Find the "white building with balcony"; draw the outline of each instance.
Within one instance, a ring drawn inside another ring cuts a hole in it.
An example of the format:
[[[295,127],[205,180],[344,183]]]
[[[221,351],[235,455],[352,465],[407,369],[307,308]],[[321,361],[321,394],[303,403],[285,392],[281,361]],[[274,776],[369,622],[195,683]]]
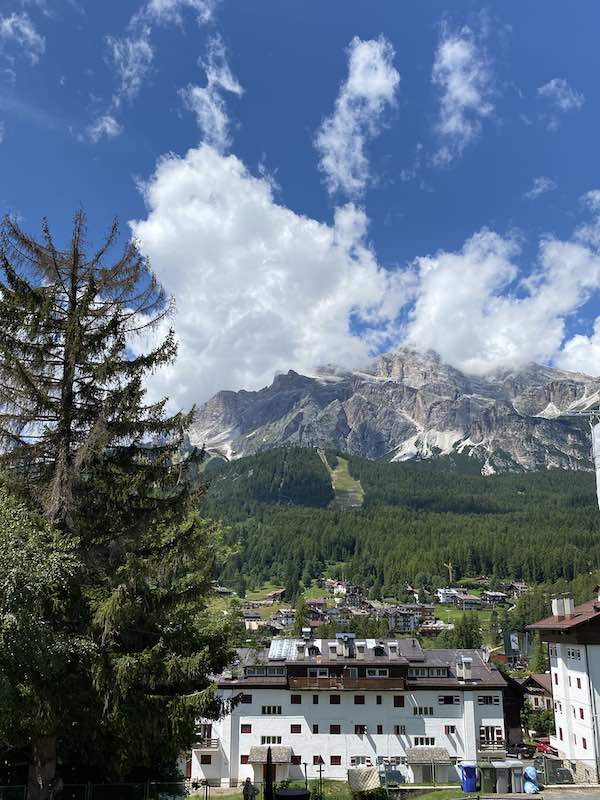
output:
[[[231,714],[216,722],[202,721],[199,740],[191,755],[191,779],[218,785],[236,785],[248,777],[255,782],[263,782],[267,748],[271,746],[277,781],[318,776],[321,768],[324,777],[345,780],[350,766],[389,766],[401,772],[407,782],[430,782],[435,772],[436,781],[457,780],[460,761],[506,757],[503,698],[506,682],[496,667],[486,661],[479,651],[423,650],[415,639],[392,641],[358,640],[351,634],[338,634],[334,640],[311,639],[308,632],[303,640],[273,639],[269,649],[262,652],[241,650],[231,676],[219,678],[219,691],[225,700],[239,699]]]
[[[555,722],[555,734],[549,742],[580,782],[598,782],[599,776],[598,761],[600,756],[598,718],[600,706],[600,596],[575,608],[571,595],[563,595],[552,599],[552,616],[531,625],[529,629],[540,632],[542,640],[549,643],[550,670]]]

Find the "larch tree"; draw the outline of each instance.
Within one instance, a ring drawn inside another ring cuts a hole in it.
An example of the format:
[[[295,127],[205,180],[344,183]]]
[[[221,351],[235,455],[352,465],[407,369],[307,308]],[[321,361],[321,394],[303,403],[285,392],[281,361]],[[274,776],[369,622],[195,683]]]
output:
[[[84,213],[76,213],[68,248],[58,248],[45,222],[38,240],[11,218],[4,219],[0,244],[0,462],[12,491],[40,510],[80,565],[77,579],[69,584],[68,615],[62,621],[65,633],[87,642],[88,663],[78,674],[79,714],[63,702],[64,685],[47,688],[47,708],[30,728],[29,800],[46,800],[55,779],[57,754],[95,765],[105,779],[119,779],[136,771],[167,771],[181,751],[192,744],[198,714],[215,715],[222,711],[210,676],[220,671],[230,658],[226,623],[208,614],[206,600],[220,548],[218,528],[197,514],[200,493],[192,479],[200,454],[183,446],[193,413],[166,414],[166,399],[148,403],[143,382],[148,374],[172,362],[177,352],[173,331],[166,328],[171,305],[133,241],[113,258],[119,234],[116,222],[99,248],[89,254]],[[165,329],[159,344],[140,354],[134,338],[151,331],[155,339]]]

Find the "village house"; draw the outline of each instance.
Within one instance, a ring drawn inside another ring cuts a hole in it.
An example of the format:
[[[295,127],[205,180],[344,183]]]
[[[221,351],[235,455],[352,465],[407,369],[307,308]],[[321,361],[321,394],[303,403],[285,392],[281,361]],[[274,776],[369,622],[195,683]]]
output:
[[[600,756],[599,744],[598,713],[600,706],[600,594],[594,599],[575,607],[570,593],[553,598],[551,616],[529,626],[529,630],[539,633],[543,641],[549,643],[550,670],[555,726],[555,735],[550,737],[550,743],[574,774],[576,782],[598,782],[598,760]]]
[[[492,606],[502,605],[506,603],[507,599],[506,593],[499,591],[485,590],[487,591],[482,591],[481,596],[482,601],[487,605]]]
[[[553,699],[550,673],[533,673],[521,681],[525,694],[525,700],[529,702],[534,711],[549,710],[553,709]]]
[[[459,763],[487,757],[503,759],[506,755],[503,696],[507,684],[501,673],[478,650],[423,650],[416,639],[387,640],[361,639],[349,633],[340,633],[333,639],[312,638],[311,630],[304,630],[302,639],[273,639],[267,651],[239,650],[235,669],[217,679],[222,700],[241,699],[229,715],[218,721],[201,720],[201,736],[191,755],[191,778],[217,785],[236,785],[248,778],[259,783],[263,781],[267,747],[273,747],[276,781],[304,778],[303,763],[309,778],[317,777],[321,766],[325,778],[346,780],[348,767],[390,764],[409,782],[430,782],[434,776],[437,782],[459,779]]]

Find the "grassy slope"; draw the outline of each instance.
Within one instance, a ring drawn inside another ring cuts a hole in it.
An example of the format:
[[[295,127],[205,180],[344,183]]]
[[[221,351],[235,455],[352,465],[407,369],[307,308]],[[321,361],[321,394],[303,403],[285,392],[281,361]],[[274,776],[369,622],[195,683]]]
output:
[[[353,478],[349,472],[349,468],[348,459],[338,456],[336,468],[331,469],[324,451],[319,449],[318,453],[329,472],[331,476],[332,484],[335,494],[335,499],[332,505],[342,510],[361,507],[364,499],[364,491],[360,481]]]

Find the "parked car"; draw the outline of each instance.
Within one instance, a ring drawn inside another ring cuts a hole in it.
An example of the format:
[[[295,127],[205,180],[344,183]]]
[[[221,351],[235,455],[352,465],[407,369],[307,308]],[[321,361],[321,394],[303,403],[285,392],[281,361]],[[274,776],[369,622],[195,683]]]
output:
[[[536,751],[536,746],[532,744],[527,744],[523,742],[516,743],[518,744],[509,745],[507,755],[521,759],[533,759]]]
[[[539,752],[551,755],[557,756],[558,754],[556,749],[550,745],[548,737],[541,737],[536,740],[535,748],[537,752]]]

